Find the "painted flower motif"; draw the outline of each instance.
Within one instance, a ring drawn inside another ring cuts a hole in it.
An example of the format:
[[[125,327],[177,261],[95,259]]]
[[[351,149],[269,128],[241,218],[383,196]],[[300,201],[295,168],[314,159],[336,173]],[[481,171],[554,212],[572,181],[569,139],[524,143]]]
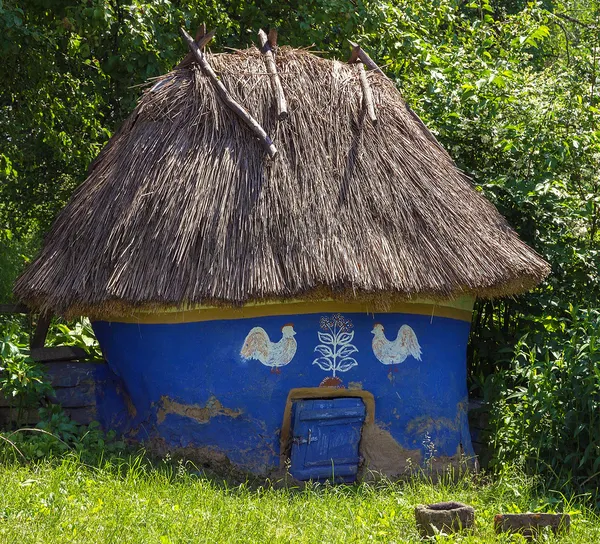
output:
[[[329,316],[322,316],[320,320],[320,328],[325,331],[333,332],[336,327],[338,331],[342,332],[346,332],[350,331],[353,327],[351,320],[344,318],[340,313]]]
[[[316,346],[314,351],[321,354],[312,362],[328,373],[330,370],[335,378],[337,372],[346,372],[358,364],[355,358],[350,356],[359,350],[351,343],[354,336],[353,324],[350,319],[345,318],[340,314],[335,314],[331,316],[322,316],[320,320],[320,325],[321,331],[316,332],[321,343]]]

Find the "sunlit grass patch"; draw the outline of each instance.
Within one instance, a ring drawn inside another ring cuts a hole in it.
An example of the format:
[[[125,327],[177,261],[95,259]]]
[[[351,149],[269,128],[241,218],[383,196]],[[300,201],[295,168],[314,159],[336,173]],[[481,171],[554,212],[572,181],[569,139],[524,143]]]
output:
[[[479,476],[465,476],[456,482],[444,481],[434,484],[424,478],[406,482],[380,482],[349,486],[310,484],[304,489],[290,487],[258,486],[249,482],[235,485],[219,478],[198,473],[194,467],[169,463],[152,464],[140,456],[127,459],[112,459],[93,466],[85,465],[74,455],[59,461],[46,461],[26,466],[17,463],[0,465],[0,541],[4,543],[43,542],[119,543],[240,542],[420,542],[412,516],[415,504],[457,499],[476,508],[476,526],[473,534],[438,538],[438,542],[489,542],[496,538],[493,532],[493,516],[500,512],[563,509],[573,513],[572,533],[560,542],[600,542],[600,520],[592,511],[575,505],[551,492],[544,495],[536,494],[533,480],[518,473],[493,480]],[[548,534],[543,541],[553,542],[555,538]],[[519,541],[506,537],[499,541]]]

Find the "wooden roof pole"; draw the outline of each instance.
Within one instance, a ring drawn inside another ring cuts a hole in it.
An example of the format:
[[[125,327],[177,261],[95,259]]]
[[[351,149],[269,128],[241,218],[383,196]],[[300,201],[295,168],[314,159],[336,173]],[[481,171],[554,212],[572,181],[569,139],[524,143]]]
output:
[[[288,117],[287,104],[280,78],[278,74],[272,48],[276,46],[277,34],[275,30],[271,30],[268,37],[262,29],[258,32],[259,41],[261,46],[261,51],[265,57],[266,66],[271,78],[276,97],[278,113],[278,119],[283,120]]]
[[[227,107],[233,111],[247,125],[263,144],[270,157],[274,158],[278,152],[273,142],[269,137],[266,132],[254,118],[238,103],[233,99],[208,62],[205,56],[202,52],[199,46],[189,34],[182,27],[180,31],[183,38],[204,73],[209,79],[217,92]],[[214,37],[214,30],[212,32],[203,37],[200,43],[204,42],[211,33]]]
[[[43,348],[45,344],[46,339],[51,322],[52,314],[48,312],[45,312],[39,315],[34,334],[30,337],[30,349]]]
[[[352,51],[348,63],[351,64],[355,63],[358,64],[359,75],[363,96],[363,104],[366,108],[370,119],[373,124],[377,124],[377,118],[374,105],[373,93],[365,71],[364,64],[367,64],[371,70],[372,69],[382,73],[381,71],[368,55],[363,51],[359,45],[353,42],[349,41],[352,46]]]
[[[348,40],[353,49],[350,58],[348,62],[353,64],[359,58],[369,69],[381,74],[384,75],[382,71],[366,52],[361,48],[359,44]]]
[[[369,69],[377,72],[383,75],[385,75],[382,71],[366,52],[356,43],[349,40],[348,41],[352,47],[351,56],[347,63],[353,63],[360,59]],[[424,136],[437,146],[442,151],[446,157],[451,158],[447,152],[415,112],[411,108],[405,101],[405,106],[409,114],[419,126]]]
[[[359,57],[359,53],[361,50],[360,45],[359,47],[357,44],[353,45],[350,57],[348,60],[348,64],[351,64],[356,63]],[[351,44],[354,42],[350,42]]]
[[[195,43],[198,48],[202,53],[202,49],[212,40],[215,35],[216,31],[216,29],[214,29],[207,33],[205,31],[204,33],[200,35],[200,32],[198,33],[200,36],[196,38]]]
[[[358,65],[360,81],[362,89],[363,95],[364,105],[365,105],[370,119],[373,124],[377,124],[377,117],[375,112],[374,101],[372,90],[367,78],[363,63],[359,61]]]
[[[200,46],[201,41],[207,34],[206,28],[206,24],[202,23],[198,29],[195,37],[195,41],[199,44],[199,48],[202,50],[205,45],[214,37],[214,30],[208,41],[204,41]],[[188,52],[188,53],[181,62],[176,65],[174,69],[181,69],[189,67],[192,63],[194,59],[194,56],[192,52]]]
[[[198,29],[195,37],[195,41],[198,42],[202,37],[206,35],[207,32],[206,23],[202,23]]]

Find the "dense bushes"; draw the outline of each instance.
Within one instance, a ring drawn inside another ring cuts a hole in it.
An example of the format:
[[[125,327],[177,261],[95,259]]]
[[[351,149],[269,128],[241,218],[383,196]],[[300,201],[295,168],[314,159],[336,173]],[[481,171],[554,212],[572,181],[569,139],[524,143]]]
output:
[[[59,456],[68,453],[76,453],[83,462],[94,462],[106,456],[121,454],[126,450],[125,442],[117,440],[115,431],[103,432],[98,422],[92,422],[88,425],[80,425],[71,420],[62,410],[59,405],[40,409],[40,415],[41,421],[33,428],[22,427],[13,431],[0,434],[0,460],[10,460],[14,459],[28,461]]]
[[[33,361],[28,355],[28,336],[25,329],[25,320],[17,317],[5,317],[0,320],[0,395],[9,405],[13,430],[4,429],[0,436],[0,459],[10,459],[17,457],[23,460],[29,460],[60,455],[67,452],[77,452],[82,460],[91,461],[107,454],[122,452],[125,447],[123,442],[116,439],[115,432],[103,432],[96,421],[86,425],[79,425],[69,419],[60,406],[49,404],[48,399],[53,391],[41,365]],[[74,345],[84,348],[91,355],[97,357],[100,353],[88,319],[72,323],[53,323],[49,333],[48,345]],[[23,427],[29,414],[39,411],[39,423],[33,428]]]
[[[23,329],[23,324],[20,320],[9,318],[0,323],[0,395],[8,402],[10,407],[14,412],[12,419],[18,423],[22,423],[22,418],[27,410],[38,407],[45,396],[51,392],[51,388],[45,379],[41,367],[28,357],[26,346],[26,336]]]
[[[51,325],[46,342],[47,346],[75,346],[84,350],[88,355],[94,359],[102,360],[102,354],[99,345],[92,328],[89,318],[82,318],[75,322],[68,323],[55,319]]]
[[[525,335],[518,343],[511,357],[509,352],[505,368],[489,376],[486,382],[486,393],[492,409],[492,432],[490,440],[495,452],[494,466],[499,469],[505,464],[520,463],[528,472],[541,474],[547,483],[571,491],[590,491],[600,498],[600,311],[585,310],[570,306],[568,313],[562,318],[546,317],[538,331]]]

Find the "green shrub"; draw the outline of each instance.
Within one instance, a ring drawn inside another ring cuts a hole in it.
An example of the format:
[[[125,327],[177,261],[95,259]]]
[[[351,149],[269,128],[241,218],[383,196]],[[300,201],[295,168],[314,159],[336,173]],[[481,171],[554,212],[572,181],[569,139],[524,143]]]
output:
[[[102,354],[90,322],[88,318],[83,318],[74,322],[62,322],[58,321],[52,324],[47,336],[46,345],[51,346],[74,346],[82,348],[89,355],[95,359],[102,359]]]
[[[18,324],[12,323],[4,329],[4,333],[0,338],[0,395],[6,399],[10,406],[16,413],[14,419],[18,424],[22,423],[22,418],[27,410],[37,409],[44,397],[52,392],[52,388],[45,378],[42,368],[27,355],[22,343],[22,338],[18,332]]]
[[[0,433],[0,458],[6,459],[16,457],[27,460],[59,456],[65,453],[77,452],[83,460],[93,461],[106,454],[110,455],[122,452],[125,446],[123,442],[117,440],[114,431],[104,433],[97,422],[93,422],[86,426],[77,424],[68,417],[58,404],[40,408],[46,396],[52,393],[52,389],[43,372],[41,365],[33,361],[28,355],[28,336],[24,330],[23,323],[19,318],[10,317],[3,319],[0,325],[0,396],[4,397],[15,412],[10,419],[16,423],[17,430]],[[60,345],[76,345],[82,347],[92,354],[98,356],[99,350],[88,320],[74,323],[73,329],[65,324],[57,324],[58,334],[53,335],[51,344]],[[22,428],[25,413],[33,410],[39,410],[39,423],[33,428]]]
[[[33,225],[28,225],[24,232],[17,236],[8,228],[3,228],[0,223],[0,302],[6,302],[12,300],[12,290],[15,279],[29,262],[31,256],[36,252],[39,245],[39,235]]]
[[[26,319],[21,315],[0,315],[0,360],[12,353],[13,354],[19,351],[25,351],[28,347],[29,336],[26,325]]]
[[[498,469],[507,463],[518,462],[530,473],[538,472],[549,482],[570,491],[588,491],[600,497],[600,311],[584,310],[571,306],[565,316],[559,319],[551,317],[546,318],[541,331],[524,336],[518,343],[507,367],[488,377],[486,384],[486,395],[492,407],[491,418],[492,433],[491,444],[495,450],[493,464]]]
[[[110,456],[122,454],[126,451],[125,442],[116,439],[116,433],[112,431],[104,432],[98,422],[92,422],[88,425],[80,425],[76,423],[67,416],[60,406],[55,405],[48,408],[40,409],[40,422],[33,428],[21,428],[9,433],[0,434],[0,458],[9,459],[16,457],[29,461],[38,459],[59,457],[68,453],[77,453],[81,461],[94,463],[106,455]]]
[[[52,388],[45,378],[39,364],[19,353],[9,358],[3,358],[3,366],[0,366],[0,392],[17,411],[16,421],[20,422],[25,410],[39,406],[41,400],[48,394],[52,392]]]

